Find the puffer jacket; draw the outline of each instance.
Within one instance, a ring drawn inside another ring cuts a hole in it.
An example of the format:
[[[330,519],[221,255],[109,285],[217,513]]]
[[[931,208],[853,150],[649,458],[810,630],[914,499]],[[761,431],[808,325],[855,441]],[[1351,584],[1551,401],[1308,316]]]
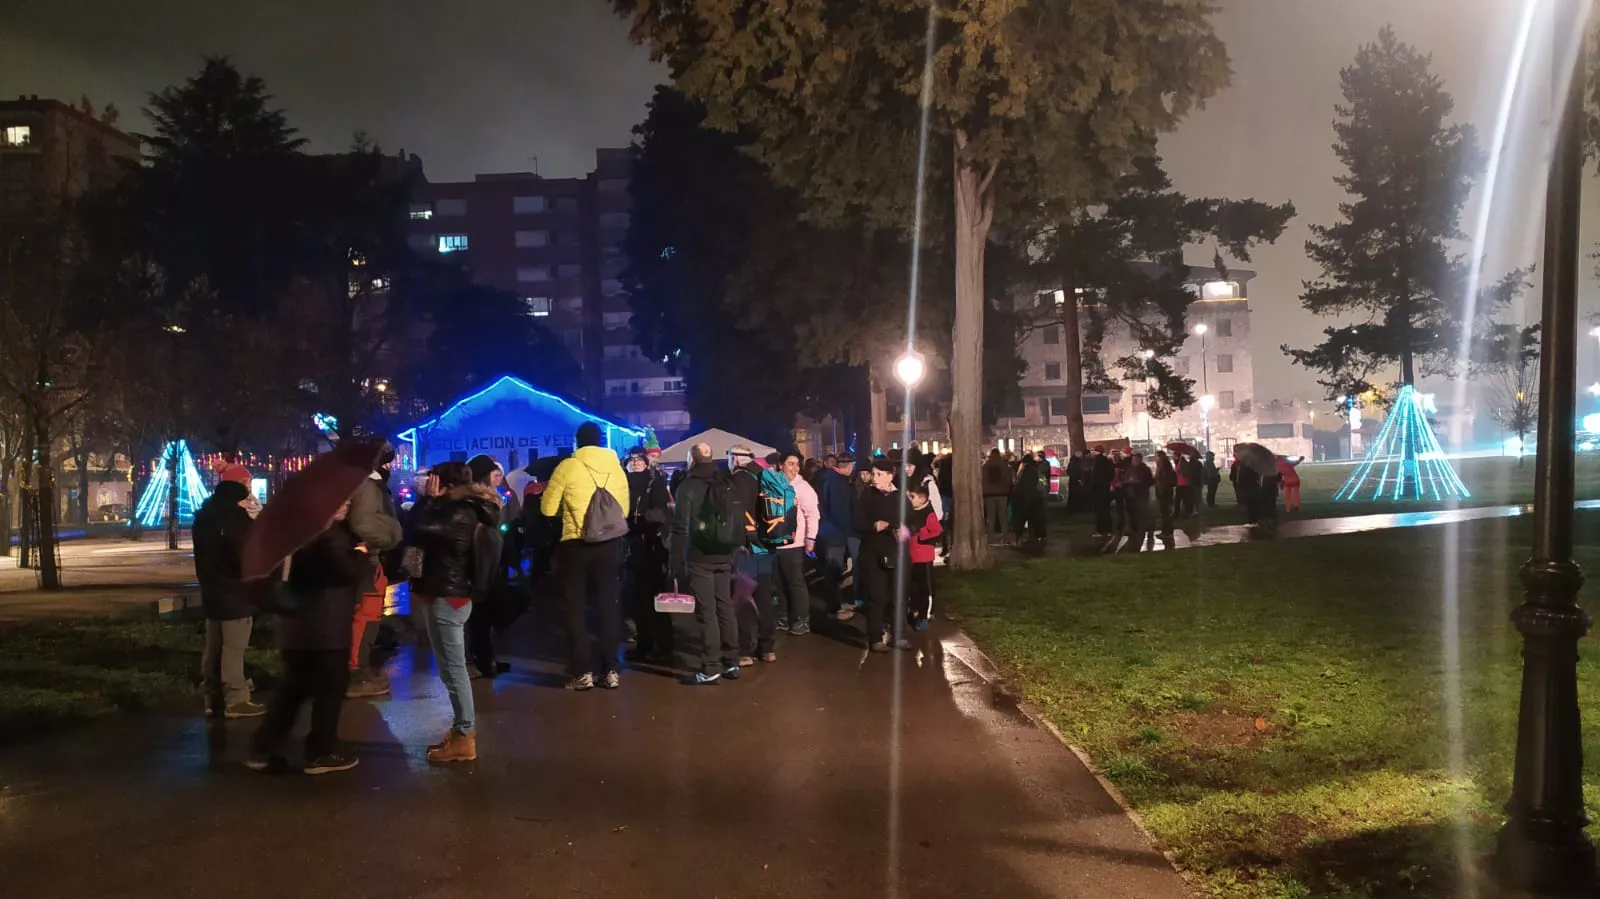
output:
[[[431,597],[469,598],[483,575],[478,570],[475,550],[478,527],[498,529],[502,507],[492,487],[480,483],[453,488],[440,497],[420,500],[413,510],[413,532],[422,552],[422,574],[412,585],[413,594]]]
[[[252,617],[255,611],[241,578],[240,555],[253,521],[242,504],[248,498],[248,490],[243,484],[223,480],[195,514],[192,531],[195,567],[205,614],[208,620],[233,620]]]
[[[572,456],[559,464],[545,488],[540,503],[542,514],[552,517],[561,516],[561,542],[582,540],[583,523],[592,497],[597,489],[604,488],[611,494],[625,514],[631,507],[628,479],[616,454],[604,446],[579,447]]]

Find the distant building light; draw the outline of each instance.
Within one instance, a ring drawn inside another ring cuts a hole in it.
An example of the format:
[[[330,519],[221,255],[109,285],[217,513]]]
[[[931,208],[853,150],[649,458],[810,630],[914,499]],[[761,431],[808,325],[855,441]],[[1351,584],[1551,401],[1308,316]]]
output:
[[[169,324],[164,329],[170,333],[177,334],[182,334],[186,333],[186,329],[182,326],[178,324]]]
[[[3,141],[5,146],[12,147],[20,147],[32,145],[31,126],[22,125],[6,126],[3,133]]]
[[[1209,300],[1234,298],[1236,294],[1236,286],[1234,282],[1218,280],[1205,283],[1202,288],[1202,298]]]
[[[437,249],[441,254],[467,250],[469,246],[468,235],[460,234],[445,234],[438,236]]]
[[[426,205],[413,205],[409,211],[409,218],[412,220],[430,220],[433,216],[433,212],[432,208]]]

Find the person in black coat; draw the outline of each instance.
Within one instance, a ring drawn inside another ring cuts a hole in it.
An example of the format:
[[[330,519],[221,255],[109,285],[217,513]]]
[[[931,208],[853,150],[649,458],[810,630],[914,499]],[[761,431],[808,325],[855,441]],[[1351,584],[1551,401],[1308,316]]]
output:
[[[667,587],[666,572],[668,559],[667,542],[671,525],[671,502],[665,477],[650,464],[643,446],[630,450],[626,467],[632,509],[628,510],[629,531],[627,541],[624,597],[637,643],[630,658],[663,666],[671,663],[670,637],[672,625],[667,615],[655,611],[653,599]]]
[[[196,573],[206,618],[206,644],[201,663],[207,716],[221,714],[228,718],[253,717],[265,714],[265,706],[253,702],[244,670],[244,656],[250,640],[255,610],[241,579],[240,553],[253,521],[245,507],[249,500],[248,486],[235,480],[223,480],[195,514],[192,532]]]
[[[1111,536],[1113,527],[1112,514],[1113,486],[1116,473],[1113,463],[1105,454],[1105,447],[1097,444],[1088,462],[1087,484],[1090,502],[1093,509],[1095,520],[1094,536],[1101,537]]]
[[[873,652],[887,652],[892,648],[910,649],[912,645],[902,637],[905,618],[904,599],[895,592],[895,569],[905,564],[904,546],[908,535],[904,526],[903,494],[895,488],[900,465],[886,459],[877,459],[872,466],[872,485],[863,491],[857,502],[855,531],[861,539],[860,559],[862,584],[865,601],[866,641]],[[886,624],[893,632],[886,635]]]
[[[281,763],[280,746],[294,725],[301,704],[311,701],[311,729],[305,741],[305,773],[320,774],[346,770],[356,765],[357,757],[338,749],[337,731],[349,675],[347,656],[352,643],[352,620],[359,596],[371,571],[364,546],[357,543],[346,523],[347,504],[323,532],[289,559],[286,587],[295,599],[295,611],[282,617],[277,627],[284,669],[254,742],[255,754],[246,765],[258,770]]]

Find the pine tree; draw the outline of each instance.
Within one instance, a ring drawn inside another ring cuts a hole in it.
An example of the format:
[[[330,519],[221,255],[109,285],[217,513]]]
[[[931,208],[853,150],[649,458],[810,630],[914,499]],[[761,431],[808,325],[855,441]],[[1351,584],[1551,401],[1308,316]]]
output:
[[[1463,237],[1458,224],[1481,159],[1472,127],[1448,122],[1454,102],[1430,67],[1431,59],[1384,27],[1376,41],[1360,48],[1354,63],[1340,72],[1344,102],[1336,106],[1335,151],[1347,171],[1334,179],[1349,195],[1337,224],[1313,226],[1306,252],[1323,268],[1322,277],[1304,283],[1303,307],[1319,316],[1359,317],[1352,325],[1325,328],[1323,342],[1309,350],[1283,349],[1300,365],[1321,372],[1328,396],[1361,394],[1375,386],[1371,380],[1398,367],[1400,383],[1414,386],[1418,374],[1450,373],[1463,328],[1473,319],[1489,315],[1522,288],[1524,272],[1509,273],[1472,303],[1465,302],[1469,261],[1451,247]]]

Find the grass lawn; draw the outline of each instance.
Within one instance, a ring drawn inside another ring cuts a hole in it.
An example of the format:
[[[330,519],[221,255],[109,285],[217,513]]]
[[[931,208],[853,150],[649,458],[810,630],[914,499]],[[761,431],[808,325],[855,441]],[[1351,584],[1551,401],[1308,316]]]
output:
[[[1519,465],[1516,458],[1496,457],[1461,459],[1453,463],[1473,496],[1462,502],[1412,502],[1372,501],[1371,496],[1375,480],[1353,501],[1335,502],[1333,498],[1354,470],[1356,463],[1307,463],[1298,467],[1302,477],[1302,508],[1288,518],[1318,518],[1510,504],[1531,504],[1533,500],[1534,457],[1526,456]],[[1600,454],[1580,454],[1577,460],[1576,499],[1600,499]],[[1225,479],[1217,493],[1218,507],[1205,515],[1207,525],[1240,524],[1244,522],[1243,511],[1236,506],[1232,487]],[[1056,503],[1053,508],[1058,520],[1070,528],[1072,520],[1064,514],[1064,506]]]
[[[21,742],[45,732],[76,724],[115,712],[177,706],[187,701],[200,709],[199,666],[204,644],[203,626],[197,622],[166,622],[136,618],[97,618],[32,622],[0,629],[0,744]],[[270,644],[270,635],[259,631],[246,657],[247,673],[256,677],[277,669],[276,655],[263,647]]]
[[[1039,706],[1137,806],[1160,842],[1219,897],[1460,896],[1457,845],[1475,858],[1488,854],[1509,787],[1520,673],[1520,641],[1507,616],[1521,597],[1515,573],[1528,554],[1532,524],[1523,518],[1352,535],[1230,545],[1137,556],[1024,561],[996,571],[951,577],[944,596],[969,632],[1010,672],[1021,695]],[[1600,655],[1592,637],[1583,641],[1580,665],[1589,813],[1600,818]],[[1454,743],[1447,731],[1445,613],[1452,597],[1459,600],[1461,731]],[[1579,512],[1579,563],[1600,571],[1600,512]]]

